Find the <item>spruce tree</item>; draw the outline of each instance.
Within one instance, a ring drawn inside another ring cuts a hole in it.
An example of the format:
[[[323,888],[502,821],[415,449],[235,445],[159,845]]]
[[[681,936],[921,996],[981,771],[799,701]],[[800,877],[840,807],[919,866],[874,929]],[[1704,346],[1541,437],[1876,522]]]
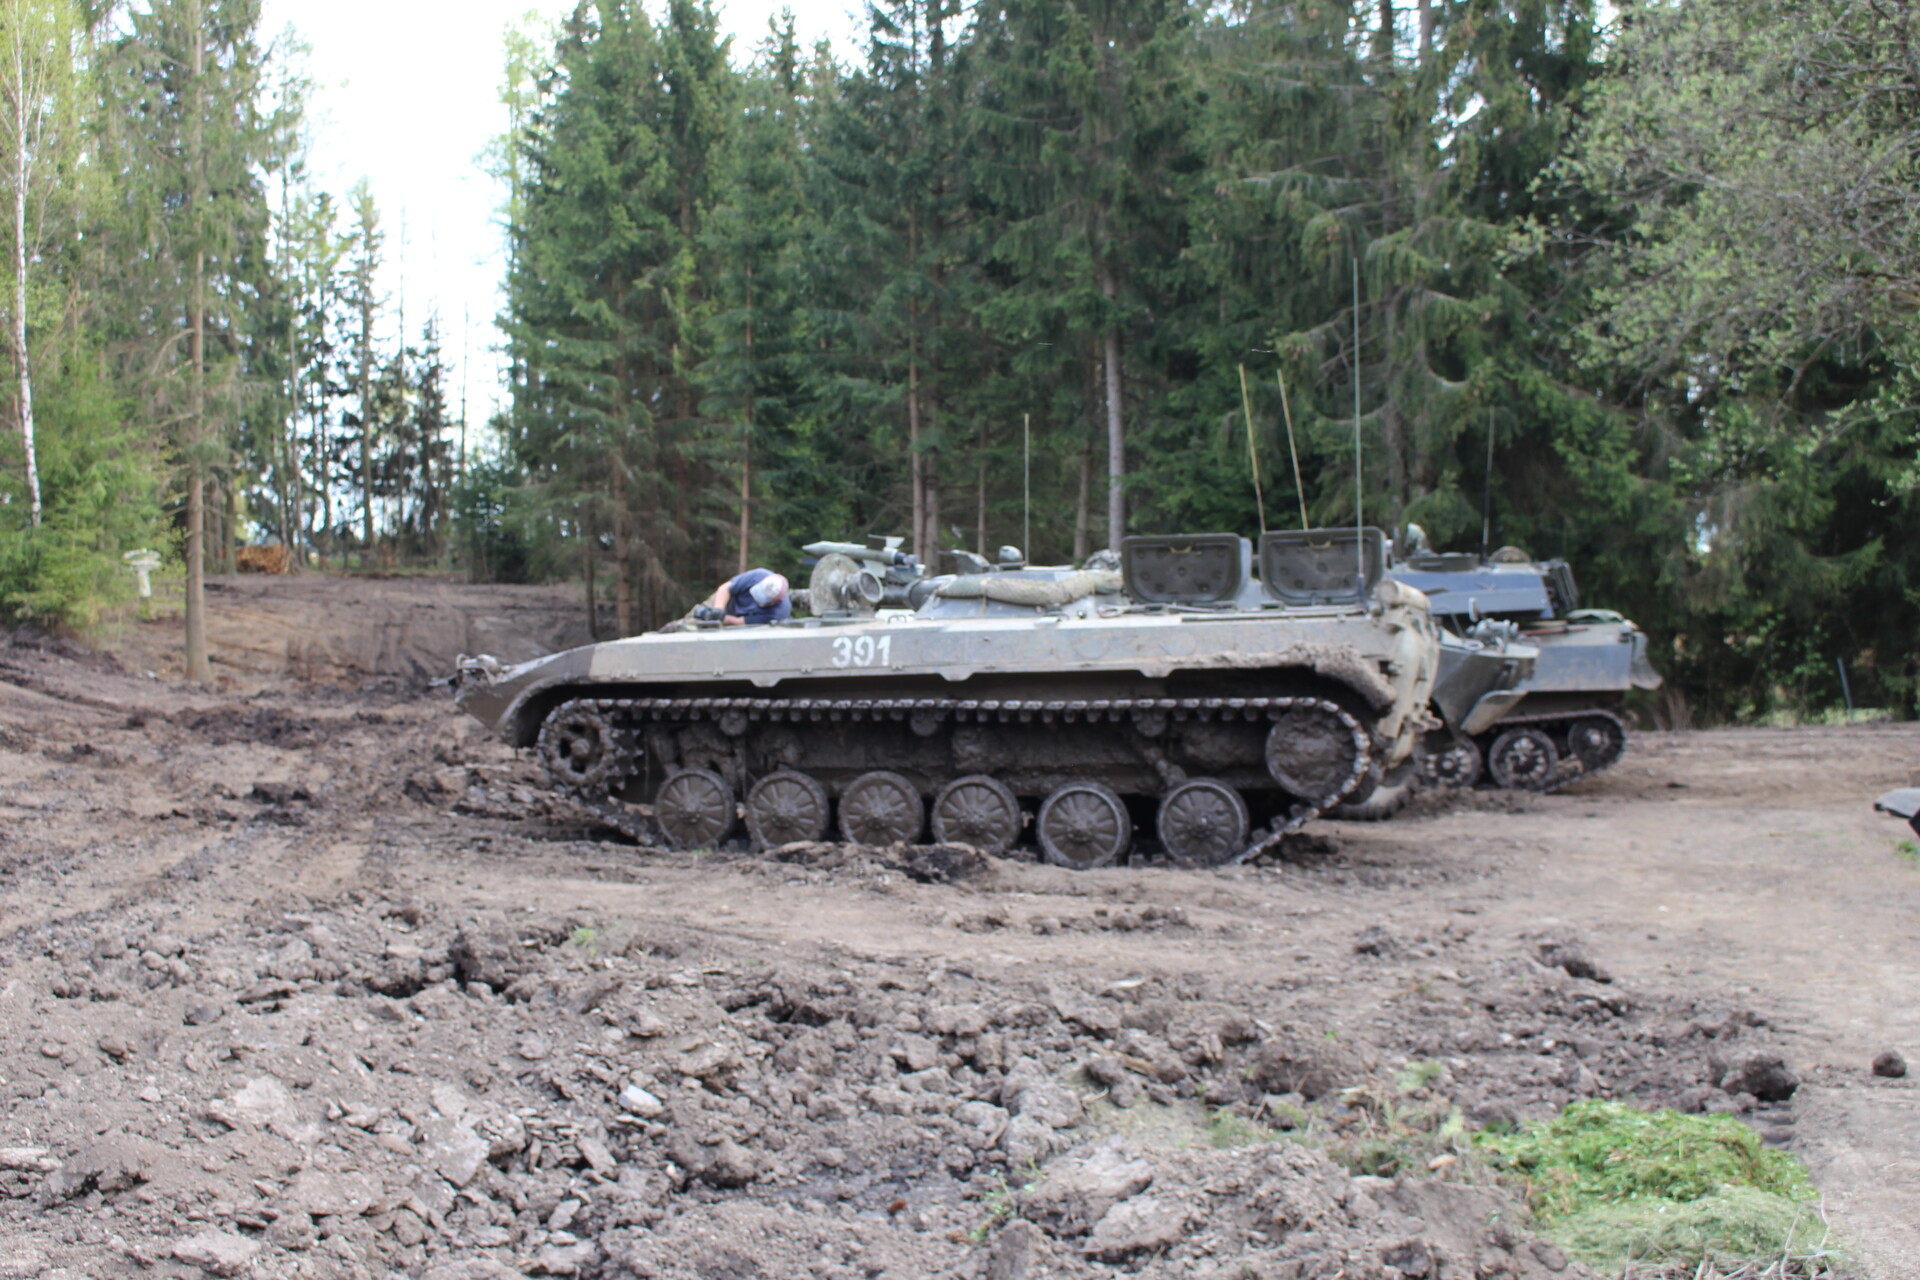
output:
[[[174,448],[185,472],[186,666],[190,680],[210,675],[205,644],[206,487],[215,470],[229,464],[237,401],[246,385],[246,328],[240,313],[260,282],[267,211],[260,171],[268,139],[258,111],[264,58],[257,42],[258,0],[153,0],[146,8],[130,10],[125,31],[101,52],[104,89],[101,147],[121,173],[126,196],[100,231],[117,287],[93,294],[116,359],[154,419],[175,423]],[[181,317],[179,333],[147,325],[156,308]]]

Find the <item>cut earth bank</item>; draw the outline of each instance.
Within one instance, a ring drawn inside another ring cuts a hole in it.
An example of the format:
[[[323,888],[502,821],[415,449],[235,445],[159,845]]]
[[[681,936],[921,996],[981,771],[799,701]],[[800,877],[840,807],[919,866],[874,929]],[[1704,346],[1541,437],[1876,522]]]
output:
[[[1920,874],[1898,851],[1907,829],[1868,810],[1878,790],[1912,781],[1920,731],[1906,726],[1643,735],[1620,769],[1562,794],[1427,799],[1389,825],[1319,823],[1275,862],[1207,874],[1146,865],[1082,874],[957,850],[789,849],[775,856],[669,854],[615,842],[542,794],[537,773],[419,686],[463,648],[519,654],[573,642],[568,599],[536,589],[311,577],[229,580],[213,593],[218,688],[176,684],[161,628],[121,637],[122,662],[22,633],[0,659],[0,1275],[765,1276],[1574,1276],[1583,1274],[1454,1148],[1445,1118],[1527,1121],[1588,1095],[1691,1107],[1741,1107],[1761,1134],[1805,1158],[1863,1277],[1920,1276],[1920,1094],[1868,1070],[1881,1048],[1920,1048],[1914,945]],[[1738,1095],[1776,1091],[1769,1053],[1798,1075],[1798,1091],[1778,1103]]]

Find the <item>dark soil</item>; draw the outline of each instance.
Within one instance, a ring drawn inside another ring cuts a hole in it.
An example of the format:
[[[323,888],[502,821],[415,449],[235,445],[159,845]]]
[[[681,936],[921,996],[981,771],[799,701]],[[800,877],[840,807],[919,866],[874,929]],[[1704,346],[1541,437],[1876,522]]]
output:
[[[0,1275],[843,1277],[1567,1277],[1585,1274],[1532,1230],[1517,1196],[1476,1165],[1455,1127],[1523,1123],[1587,1096],[1737,1113],[1807,1160],[1865,1276],[1920,1275],[1912,1080],[1873,1073],[1876,1054],[1920,1041],[1911,926],[1920,877],[1895,851],[1905,828],[1868,810],[1877,788],[1904,783],[1920,734],[1906,727],[1648,736],[1615,772],[1556,796],[1424,797],[1391,824],[1318,823],[1266,864],[1205,873],[1149,864],[1079,874],[953,846],[683,855],[636,847],[545,792],[538,774],[424,688],[428,653],[484,616],[507,657],[564,632],[562,603],[437,584],[453,615],[432,635],[353,639],[334,606],[349,592],[369,619],[411,617],[417,582],[243,580],[217,597],[230,674],[294,627],[335,616],[331,653],[413,655],[314,685],[311,646],[211,692],[149,678],[162,633],[128,636],[126,668],[56,646],[0,649]]]

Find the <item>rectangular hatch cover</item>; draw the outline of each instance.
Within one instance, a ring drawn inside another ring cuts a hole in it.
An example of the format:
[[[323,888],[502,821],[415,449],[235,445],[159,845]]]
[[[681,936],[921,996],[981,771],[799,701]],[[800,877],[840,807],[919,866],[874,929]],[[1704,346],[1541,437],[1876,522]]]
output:
[[[1380,528],[1340,528],[1271,532],[1263,535],[1260,542],[1260,570],[1263,587],[1268,597],[1290,606],[1362,604],[1370,597],[1383,572],[1385,544]]]
[[[1126,537],[1121,548],[1124,588],[1134,600],[1155,604],[1217,604],[1235,601],[1250,572],[1251,549],[1246,539],[1232,533]]]

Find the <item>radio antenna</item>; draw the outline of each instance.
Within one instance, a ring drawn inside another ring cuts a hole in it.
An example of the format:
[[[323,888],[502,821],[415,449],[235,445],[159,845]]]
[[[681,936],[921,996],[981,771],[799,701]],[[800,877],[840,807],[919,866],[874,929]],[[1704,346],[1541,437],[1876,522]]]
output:
[[[1309,526],[1304,497],[1304,489],[1289,402],[1284,380],[1284,369],[1276,368],[1276,379],[1282,400],[1283,414],[1285,420],[1290,454],[1300,513],[1301,527],[1305,531]]]
[[[1031,456],[1030,444],[1031,438],[1030,412],[1023,414],[1023,542],[1022,551],[1031,563],[1033,556],[1031,537],[1030,501]]]
[[[1267,532],[1267,522],[1254,437],[1249,391],[1244,363],[1238,365],[1250,467],[1262,535]]]
[[[1365,570],[1361,433],[1361,366],[1358,264],[1356,255],[1351,258],[1353,357],[1353,418],[1356,498],[1356,557],[1360,591],[1365,592]]]
[[[1491,491],[1493,480],[1493,470],[1495,439],[1494,434],[1494,410],[1490,405],[1488,411],[1487,455],[1483,497],[1483,528],[1481,548],[1481,562],[1486,561],[1490,545]]]

